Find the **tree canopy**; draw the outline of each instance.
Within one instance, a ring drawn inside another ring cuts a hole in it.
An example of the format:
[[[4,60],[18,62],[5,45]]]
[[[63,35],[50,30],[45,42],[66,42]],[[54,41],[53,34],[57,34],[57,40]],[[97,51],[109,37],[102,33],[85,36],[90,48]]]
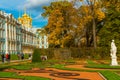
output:
[[[109,0],[109,2],[107,2],[106,11],[105,10],[106,15],[106,19],[105,20],[104,25],[99,33],[100,38],[100,42],[99,42],[101,47],[109,47],[112,40],[113,39],[114,39],[116,44],[118,48],[118,52],[120,49],[120,45],[119,47],[120,43],[120,1],[118,0],[113,0],[115,1]]]
[[[48,35],[49,34],[48,38],[50,47],[58,47],[56,48],[65,47],[81,47],[85,46],[88,47],[92,47],[98,44],[100,45],[98,46],[109,46],[111,40],[114,38],[118,46],[119,43],[120,45],[120,40],[119,42],[120,37],[119,36],[120,32],[119,28],[120,30],[120,1],[118,0],[78,0],[66,1],[68,0],[61,0],[63,1],[58,1],[50,2],[52,3],[48,6],[44,6],[43,9],[45,10],[43,14],[41,15],[48,18],[48,25],[44,28]],[[77,6],[78,2],[81,5]],[[108,41],[110,42],[107,42]]]

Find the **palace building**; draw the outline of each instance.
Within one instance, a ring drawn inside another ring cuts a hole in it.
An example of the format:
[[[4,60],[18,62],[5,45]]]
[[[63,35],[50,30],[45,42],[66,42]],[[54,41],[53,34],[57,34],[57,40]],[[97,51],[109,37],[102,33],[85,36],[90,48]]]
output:
[[[32,25],[32,18],[25,12],[21,17],[19,16],[18,20],[14,18],[15,17],[11,14],[5,13],[4,11],[0,11],[0,54],[4,53],[5,54],[11,54],[26,53],[33,53],[33,49],[36,48],[41,48],[41,46],[46,45],[47,45],[45,48],[49,48],[48,47],[47,37],[47,35],[44,39],[45,42],[42,42],[43,40],[40,35],[39,33],[39,35],[33,30]]]
[[[39,39],[39,48],[44,48],[45,49],[49,47],[48,40],[48,35],[45,33],[43,28],[39,28],[37,32],[39,36],[38,35]]]

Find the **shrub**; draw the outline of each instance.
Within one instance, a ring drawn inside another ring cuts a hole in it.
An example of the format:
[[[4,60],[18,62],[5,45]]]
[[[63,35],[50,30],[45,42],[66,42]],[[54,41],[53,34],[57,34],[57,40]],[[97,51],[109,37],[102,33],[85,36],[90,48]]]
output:
[[[34,49],[33,58],[32,57],[32,62],[41,62],[40,54],[41,54],[40,50],[38,49]]]

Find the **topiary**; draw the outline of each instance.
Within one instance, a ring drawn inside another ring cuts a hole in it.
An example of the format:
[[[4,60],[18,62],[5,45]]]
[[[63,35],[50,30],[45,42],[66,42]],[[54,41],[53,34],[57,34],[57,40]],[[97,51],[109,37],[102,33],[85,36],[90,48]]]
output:
[[[41,57],[40,49],[34,49],[33,58],[32,57],[32,62],[41,62],[41,58],[40,55]]]

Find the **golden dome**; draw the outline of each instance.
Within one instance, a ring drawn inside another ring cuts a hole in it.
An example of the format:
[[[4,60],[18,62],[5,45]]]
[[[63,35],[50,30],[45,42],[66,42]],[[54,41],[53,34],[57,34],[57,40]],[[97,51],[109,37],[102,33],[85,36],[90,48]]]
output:
[[[27,15],[26,13],[21,16],[23,17],[29,17],[29,15]]]
[[[26,12],[26,10],[23,15],[21,15],[23,16],[18,18],[19,22],[21,22],[22,25],[26,27],[31,28],[32,26],[32,20],[31,16],[29,16]]]

